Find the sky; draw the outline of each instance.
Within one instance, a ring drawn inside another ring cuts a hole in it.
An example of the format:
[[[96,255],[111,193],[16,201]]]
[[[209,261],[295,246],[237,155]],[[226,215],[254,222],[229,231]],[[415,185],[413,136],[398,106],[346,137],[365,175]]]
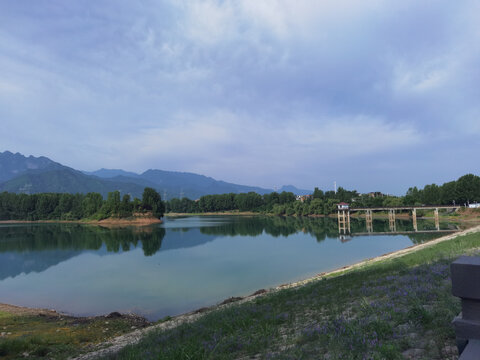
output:
[[[478,1],[287,0],[197,1],[193,0],[133,1],[0,0],[0,150],[47,157],[70,167],[90,171],[102,168],[118,168],[138,172],[153,169],[194,172],[234,183],[272,188],[291,183],[299,188],[333,190],[333,184],[362,192],[377,191],[401,195],[410,187],[452,181],[467,173],[479,174],[480,126],[480,5]]]

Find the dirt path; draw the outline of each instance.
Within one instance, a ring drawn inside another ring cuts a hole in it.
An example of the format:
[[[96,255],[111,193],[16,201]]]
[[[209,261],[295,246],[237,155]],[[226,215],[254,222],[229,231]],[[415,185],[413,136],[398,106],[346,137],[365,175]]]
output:
[[[386,254],[351,265],[347,266],[328,272],[321,273],[313,277],[294,283],[281,285],[268,291],[260,290],[250,296],[243,298],[234,298],[228,299],[220,304],[175,317],[168,321],[129,333],[113,339],[98,346],[98,350],[83,355],[71,360],[89,360],[115,353],[119,351],[125,346],[135,344],[141,340],[143,336],[152,331],[158,329],[166,330],[174,328],[182,324],[193,322],[208,313],[223,307],[229,306],[233,303],[238,304],[251,301],[259,296],[263,296],[264,294],[276,292],[286,288],[298,287],[319,279],[323,277],[362,267],[372,263],[401,256],[445,241],[451,240],[459,236],[477,232],[480,232],[480,225],[460,232],[448,235],[426,243],[412,246],[402,250]]]

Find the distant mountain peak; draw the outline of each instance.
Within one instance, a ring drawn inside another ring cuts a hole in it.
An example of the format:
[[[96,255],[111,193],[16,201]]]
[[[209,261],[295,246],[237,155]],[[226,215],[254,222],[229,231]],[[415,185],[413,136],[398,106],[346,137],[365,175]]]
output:
[[[297,195],[306,195],[311,194],[314,192],[311,190],[299,189],[292,185],[284,185],[277,191],[279,192],[283,192],[283,191],[295,193],[293,194]]]
[[[97,176],[98,177],[106,179],[110,178],[114,178],[118,176],[132,177],[133,178],[139,177],[139,174],[132,172],[125,171],[121,169],[113,169],[101,168],[101,169],[91,172],[89,172],[83,171],[84,174]]]
[[[64,167],[60,164],[55,162],[44,156],[36,157],[32,155],[27,157],[18,152],[14,153],[7,150],[0,154],[0,183],[10,180],[25,172],[30,170],[49,169]]]

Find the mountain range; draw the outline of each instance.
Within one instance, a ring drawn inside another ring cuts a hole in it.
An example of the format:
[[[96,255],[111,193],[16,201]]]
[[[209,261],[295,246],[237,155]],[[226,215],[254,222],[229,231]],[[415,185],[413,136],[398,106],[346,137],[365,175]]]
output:
[[[261,194],[269,193],[274,190],[258,187],[234,184],[193,173],[168,171],[155,169],[151,169],[139,174],[118,169],[102,169],[92,172],[80,171],[63,165],[43,156],[37,157],[31,156],[27,157],[19,153],[13,153],[8,150],[0,154],[0,192],[5,191],[9,192],[30,194],[47,192],[66,193],[79,193],[98,192],[105,197],[109,192],[117,190],[122,194],[129,194],[134,197],[141,197],[144,187],[151,187],[155,189],[166,199],[185,197],[196,199],[203,195],[229,193],[244,193],[252,191]],[[298,189],[291,185],[281,187],[277,192],[289,191],[299,195],[309,194],[313,191]]]

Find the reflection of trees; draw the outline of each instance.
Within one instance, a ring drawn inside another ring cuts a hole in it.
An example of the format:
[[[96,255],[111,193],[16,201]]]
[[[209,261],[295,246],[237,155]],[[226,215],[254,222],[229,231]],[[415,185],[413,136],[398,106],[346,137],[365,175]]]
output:
[[[418,233],[416,234],[407,234],[408,238],[415,244],[419,244],[438,238],[438,235],[436,234],[422,233]]]
[[[0,227],[0,253],[11,252],[31,252],[49,250],[66,250],[70,251],[95,250],[105,247],[108,252],[128,251],[132,248],[136,248],[140,241],[145,255],[150,256],[161,250],[162,242],[165,250],[192,247],[211,241],[217,236],[257,236],[265,233],[274,237],[286,237],[299,232],[312,235],[319,243],[327,238],[338,238],[338,224],[336,218],[317,218],[303,217],[255,216],[252,217],[229,217],[227,222],[213,226],[194,228],[176,228],[168,229],[169,236],[164,240],[167,231],[162,227],[157,226],[137,228],[106,228],[95,226],[88,226],[77,224],[36,224]],[[382,232],[386,233],[390,232],[388,219],[373,219],[373,233]],[[351,233],[366,233],[365,219],[351,218]],[[405,219],[396,219],[396,232],[413,231],[412,221]],[[437,234],[407,234],[413,243],[419,243],[436,238]],[[435,230],[434,221],[418,220],[418,230]]]
[[[229,218],[229,222],[213,226],[205,227],[200,228],[201,233],[206,235],[229,236],[257,236],[263,233],[264,227],[264,217],[255,216],[253,217],[233,217]]]
[[[145,256],[153,256],[156,252],[160,250],[162,243],[163,239],[165,236],[165,228],[156,227],[155,230],[150,233],[141,233],[140,236],[142,243],[142,248]]]
[[[256,216],[254,217],[240,217],[232,218],[230,222],[218,226],[201,228],[200,233],[219,236],[258,236],[264,232],[275,237],[283,236],[285,237],[300,232],[306,233],[316,238],[319,243],[327,238],[334,238],[338,237],[338,223],[336,218],[331,218],[325,217],[319,218],[286,216],[288,217],[275,216],[267,217]],[[366,220],[363,218],[350,218],[350,231],[352,235],[366,232]],[[388,219],[381,218],[373,219],[373,233],[391,233]],[[406,232],[414,230],[412,221],[408,219],[396,219],[396,232]],[[439,236],[436,234],[407,234],[413,243],[421,243],[432,239]],[[426,220],[418,220],[418,230],[435,230],[435,222]]]
[[[388,219],[380,218],[373,219],[373,234],[378,233],[390,233],[391,231]],[[409,233],[411,234],[406,234],[414,244],[419,244],[436,238],[440,235],[433,233]],[[413,222],[409,219],[396,219],[395,226],[395,232],[414,232]],[[362,218],[356,218],[352,220],[351,234],[355,235],[355,233],[361,233],[366,231],[366,220]],[[435,223],[433,220],[417,219],[418,226],[417,231],[435,231],[436,229]],[[441,224],[442,229],[446,224]],[[445,227],[449,229],[449,226]]]
[[[326,218],[292,217],[281,217],[277,216],[267,217],[256,216],[254,217],[242,217],[232,218],[232,221],[218,226],[201,228],[201,232],[205,234],[223,236],[258,236],[264,232],[272,236],[277,237],[282,236],[286,237],[301,231],[315,237],[319,242],[325,240],[326,237],[336,237],[338,234],[338,227],[336,219]]]
[[[136,248],[140,240],[142,243],[142,247],[146,256],[152,255],[160,249],[162,241],[165,235],[165,229],[160,227],[138,228],[105,228],[94,226],[87,226],[76,224],[65,224],[45,225],[29,225],[0,227],[0,252],[20,252],[54,250],[98,250],[104,245],[108,252],[128,251],[132,248]]]

